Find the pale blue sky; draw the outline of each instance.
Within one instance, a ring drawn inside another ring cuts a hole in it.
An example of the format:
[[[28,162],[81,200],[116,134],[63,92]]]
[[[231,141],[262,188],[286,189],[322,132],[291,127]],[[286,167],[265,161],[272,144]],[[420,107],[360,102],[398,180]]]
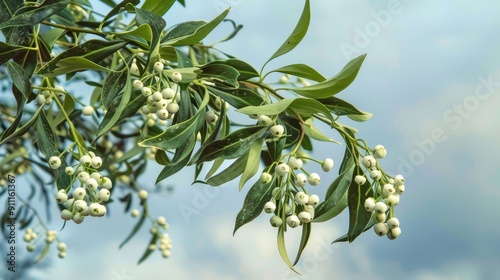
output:
[[[293,63],[307,63],[326,76],[334,76],[352,57],[346,56],[345,46],[356,48],[368,55],[356,81],[339,96],[374,114],[368,123],[349,123],[360,129],[360,136],[373,145],[382,144],[388,149],[388,156],[382,162],[387,171],[406,175],[406,192],[396,209],[404,233],[395,241],[380,238],[370,231],[350,244],[328,244],[347,230],[347,220],[345,214],[337,221],[314,225],[311,241],[298,267],[305,274],[302,278],[290,272],[277,253],[274,228],[269,227],[268,216],[264,215],[240,229],[233,238],[232,233],[234,219],[241,206],[248,186],[240,193],[233,183],[222,187],[203,205],[192,201],[193,195],[214,190],[200,185],[190,186],[193,172],[188,170],[171,179],[176,191],[169,197],[152,197],[153,213],[165,216],[172,227],[169,231],[173,241],[172,257],[166,260],[156,254],[139,267],[136,262],[148,241],[147,229],[119,252],[118,245],[135,223],[134,219],[120,215],[121,205],[111,209],[113,213],[112,219],[89,219],[80,225],[68,224],[60,236],[68,245],[68,258],[63,261],[55,259],[46,271],[54,279],[154,279],[409,279],[427,280],[432,279],[492,279],[500,273],[500,242],[497,237],[500,229],[496,207],[500,198],[500,191],[497,182],[499,141],[500,67],[499,4],[493,1],[377,1],[356,0],[352,1],[311,1],[312,18],[309,32],[299,48],[267,65],[267,70]],[[251,63],[258,70],[288,35],[300,14],[303,1],[225,0],[203,1],[187,0],[187,10],[178,6],[166,16],[168,25],[188,20],[202,19],[209,20],[217,15],[219,5],[235,4],[228,17],[245,26],[232,41],[219,45],[221,49]],[[340,163],[342,148],[321,145],[316,149],[318,158],[328,154]],[[198,207],[201,213],[185,218],[179,209],[183,205]],[[327,189],[328,174],[321,185],[312,190],[322,196]],[[371,34],[362,41],[358,29]],[[209,43],[219,38],[215,35],[206,39]],[[220,36],[230,28],[222,25]],[[298,242],[299,235],[289,238]],[[123,273],[129,277],[116,278]],[[143,186],[153,188],[144,181]]]

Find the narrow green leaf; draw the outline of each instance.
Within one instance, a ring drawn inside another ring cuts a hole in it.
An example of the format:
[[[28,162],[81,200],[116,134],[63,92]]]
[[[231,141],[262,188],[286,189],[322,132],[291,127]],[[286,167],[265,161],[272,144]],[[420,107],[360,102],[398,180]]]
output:
[[[363,174],[363,172],[359,166],[357,166],[356,170],[353,174],[352,180],[348,191],[349,222],[348,239],[350,244],[358,236],[362,233],[367,225],[371,219],[371,213],[364,208],[364,204],[365,200],[369,197],[373,197],[374,193],[370,183],[368,180],[363,185],[359,185],[354,181],[354,177],[359,174]]]
[[[215,172],[221,167],[225,160],[221,158],[217,159],[215,159],[213,164],[209,171],[207,173],[205,177],[205,181],[206,180],[214,175]]]
[[[117,14],[121,12],[125,6],[130,3],[134,6],[140,3],[140,0],[124,0],[117,4],[110,0],[102,0],[106,3],[112,7],[112,8],[108,13],[103,19],[101,24],[102,25],[98,28],[101,29],[105,22],[112,17]]]
[[[211,161],[219,157],[226,159],[230,159],[239,157],[245,153],[250,149],[250,144],[257,139],[262,137],[267,130],[267,127],[257,126],[252,127],[244,128],[232,133],[223,139],[217,140],[209,144],[203,149],[197,162]]]
[[[66,7],[69,2],[68,0],[46,0],[40,5],[33,9],[31,9],[19,14],[16,13],[13,17],[6,21],[7,22],[0,23],[0,29],[3,29],[7,27],[18,26],[32,26],[37,24],[46,19],[52,15],[57,13]]]
[[[276,115],[281,113],[288,109],[292,109],[301,115],[305,117],[310,117],[314,114],[319,113],[330,119],[332,123],[336,121],[335,120],[328,109],[320,102],[314,99],[306,98],[287,98],[279,101],[275,103],[270,104],[261,106],[248,106],[237,110],[238,112],[250,115],[255,114]]]
[[[230,8],[228,8],[218,16],[211,21],[199,27],[193,32],[190,34],[186,34],[182,36],[162,42],[162,44],[178,46],[182,46],[195,44],[199,42],[204,39],[207,35],[211,33],[214,28],[219,25],[229,12]]]
[[[271,57],[264,65],[264,66],[270,61],[275,58],[287,53],[295,48],[300,42],[304,37],[307,32],[309,26],[310,20],[310,5],[309,0],[306,0],[301,16],[296,26],[291,34],[287,39],[281,46]]]
[[[127,82],[128,74],[128,69],[122,66],[118,65],[114,72],[110,72],[104,80],[103,85],[101,92],[101,100],[103,105],[105,109],[108,109],[111,103],[118,95],[122,91],[125,86]]]
[[[142,6],[141,5],[141,9],[149,11],[154,13],[158,15],[159,16],[163,16],[170,8],[175,2],[175,0],[164,0],[160,1],[156,0],[146,0]]]
[[[51,28],[46,32],[41,35],[41,37],[46,43],[48,47],[52,48],[56,41],[67,32],[66,30],[58,28]]]
[[[239,72],[234,68],[228,65],[222,64],[216,62],[213,62],[199,67],[198,78],[207,80],[211,82],[216,82],[221,83],[232,88],[237,89],[239,86],[238,80]]]
[[[347,242],[348,240],[348,235],[346,234],[334,240],[331,244],[332,244],[339,242]],[[367,225],[363,231],[364,232],[365,232],[371,228],[375,223],[372,219]]]
[[[24,70],[19,64],[18,64],[14,62],[11,61],[7,62],[7,70],[12,81],[14,85],[23,95],[25,99],[29,99],[29,96],[31,92],[31,84],[28,76]]]
[[[59,76],[63,74],[72,73],[78,71],[93,70],[107,72],[111,71],[108,68],[101,66],[85,58],[79,57],[71,57],[63,59],[58,61],[58,68],[56,68],[51,72],[41,73],[37,73],[41,76],[48,77],[54,77]]]
[[[131,232],[127,237],[119,246],[120,250],[138,231],[139,231],[143,224],[146,219],[146,210],[143,210],[143,212],[137,223],[134,227]]]
[[[350,118],[355,121],[365,121],[369,119],[374,115],[370,114],[372,113],[364,112],[358,109],[353,105],[339,98],[333,96],[331,97],[318,100],[323,104],[335,114],[339,116],[346,115]]]
[[[146,249],[142,256],[141,257],[138,261],[138,265],[140,264],[148,258],[155,250],[151,250],[150,247],[150,246],[155,245],[158,238],[158,236],[157,234],[153,234],[150,241],[146,247]]]
[[[146,24],[150,26],[152,33],[152,37],[150,45],[148,60],[146,66],[147,69],[151,68],[152,64],[158,60],[160,41],[161,34],[166,25],[166,23],[164,19],[156,14],[142,9],[135,8],[137,25],[141,25]]]
[[[298,262],[301,256],[303,251],[307,245],[309,240],[312,229],[312,224],[310,223],[306,223],[302,225],[302,231],[301,240],[296,258],[293,264],[294,267]]]
[[[289,267],[291,269],[296,273],[300,275],[301,275],[301,273],[297,271],[293,264],[291,262],[288,256],[288,254],[286,250],[286,247],[284,237],[284,227],[280,226],[278,230],[277,242],[278,244],[278,250],[283,260]]]
[[[232,58],[222,62],[234,68],[239,72],[239,76],[237,77],[239,81],[246,80],[248,80],[255,77],[259,77],[259,74],[252,66],[245,62],[234,58]]]
[[[75,102],[72,96],[73,95],[68,94],[64,96],[63,109],[66,114],[69,115],[74,111],[75,107]],[[58,113],[53,122],[56,126],[60,124],[61,122],[65,120],[65,117],[62,111]]]
[[[206,183],[212,186],[219,186],[225,183],[229,182],[233,180],[239,176],[244,172],[246,164],[247,164],[248,157],[248,153],[235,160],[229,167],[212,177],[207,180]]]
[[[244,171],[241,178],[240,179],[238,188],[241,192],[241,190],[246,182],[254,176],[257,172],[259,168],[260,164],[260,158],[262,147],[262,146],[264,139],[262,138],[258,138],[253,142],[251,143],[249,152],[248,153],[248,157]]]
[[[238,109],[249,106],[260,106],[263,102],[263,98],[257,93],[251,90],[242,88],[237,89],[233,90],[229,90],[210,86],[207,86],[210,92],[220,97],[227,102],[232,106]]]
[[[148,42],[152,41],[153,36],[151,28],[148,24],[142,24],[136,28],[128,31],[116,33],[111,33],[115,36],[122,39],[132,41],[141,46],[148,48]]]
[[[306,135],[310,137],[319,141],[330,142],[336,143],[337,144],[341,144],[341,143],[329,137],[319,130],[313,123],[314,118],[310,118],[305,121],[303,128]]]
[[[34,263],[38,263],[46,257],[47,253],[48,253],[50,248],[50,244],[48,243],[47,242],[44,248],[38,257],[34,262]]]
[[[305,97],[314,98],[318,99],[330,97],[338,93],[346,88],[354,81],[365,58],[367,54],[364,54],[352,60],[342,69],[340,73],[333,77],[317,84],[300,88],[285,88]]]
[[[276,72],[287,74],[312,80],[318,82],[322,82],[326,80],[327,79],[314,69],[307,65],[303,64],[292,64],[270,71],[266,76],[271,73]]]
[[[4,65],[3,64],[11,59],[24,50],[22,46],[17,46],[8,44],[0,41],[0,65]]]
[[[190,159],[189,157],[191,153],[194,146],[195,140],[193,140],[185,144],[190,146],[191,147],[184,149],[190,151],[187,156],[184,156],[183,159],[179,160],[175,157],[171,161],[176,163],[175,164],[166,166],[164,168],[160,173],[157,178],[155,184],[159,184],[158,183],[174,174],[175,174],[187,165]],[[176,156],[183,154],[180,151],[176,152]]]
[[[270,200],[272,196],[272,190],[275,185],[275,180],[271,180],[270,182],[266,183],[261,182],[259,179],[249,190],[245,198],[242,208],[237,215],[234,228],[233,235],[239,228],[245,224],[250,222],[260,215],[263,211],[264,204]],[[273,173],[273,170],[270,170],[270,173]]]
[[[13,124],[1,134],[0,140],[0,146],[6,143],[15,138],[20,137],[24,134],[33,126],[39,115],[41,111],[43,111],[44,107],[40,106],[34,113],[29,121],[27,122],[19,128],[17,126],[19,122],[17,119],[21,120],[22,114],[18,114],[18,116]]]

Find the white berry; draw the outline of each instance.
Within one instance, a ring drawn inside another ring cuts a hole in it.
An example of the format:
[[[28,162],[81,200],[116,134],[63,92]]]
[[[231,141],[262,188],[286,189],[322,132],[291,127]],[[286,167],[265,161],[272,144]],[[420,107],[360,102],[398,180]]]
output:
[[[329,171],[333,168],[334,164],[334,163],[333,159],[329,158],[327,158],[323,161],[322,165],[322,169],[324,172],[328,172]]]
[[[270,130],[271,133],[275,139],[281,137],[283,135],[284,131],[284,127],[281,125],[275,125],[271,127]]]
[[[374,169],[375,170],[370,170],[370,177],[375,180],[380,180],[382,175],[380,170]]]
[[[280,176],[284,176],[289,173],[289,166],[286,164],[282,163],[278,165],[275,168],[276,173]]]
[[[60,167],[61,165],[61,160],[60,158],[56,156],[51,156],[49,160],[49,164],[52,169],[56,169]]]
[[[272,124],[273,122],[271,118],[265,115],[260,115],[258,118],[258,124],[264,126],[268,126]]]
[[[88,116],[92,115],[93,111],[94,113],[94,108],[91,106],[85,106],[82,110],[82,114],[86,116]]]
[[[297,174],[294,182],[297,187],[304,187],[307,183],[307,178],[305,174],[301,173],[300,173],[298,174]]]
[[[86,193],[86,190],[84,188],[80,187],[73,189],[72,195],[75,200],[81,200],[85,197]]]
[[[309,196],[303,192],[301,191],[299,192],[297,192],[294,198],[296,203],[300,205],[305,205],[309,200]]]
[[[382,202],[378,202],[374,205],[373,210],[377,213],[384,213],[386,212],[388,208],[386,204]]]
[[[310,213],[306,211],[301,211],[303,212],[300,212],[298,216],[299,220],[303,223],[309,223],[312,219],[312,218]]]
[[[382,236],[386,235],[388,233],[389,229],[387,225],[388,224],[382,223],[378,223],[374,225],[374,230],[377,235]]]
[[[384,146],[380,145],[376,145],[374,149],[374,154],[373,154],[375,158],[379,159],[384,158],[387,154],[387,152]]]
[[[303,165],[303,161],[300,159],[295,158],[297,157],[290,157],[289,161],[288,162],[289,167],[293,169],[294,170],[299,170]]]
[[[178,72],[174,72],[173,74],[172,72],[171,78],[173,82],[177,83],[181,81],[182,79],[182,74]]]
[[[314,194],[310,196],[309,197],[308,204],[314,207],[318,205],[319,201],[319,196],[315,194]]]
[[[367,211],[372,212],[374,209],[376,203],[374,198],[370,197],[366,199],[364,203],[364,206]]]
[[[281,218],[275,215],[270,218],[270,222],[273,227],[278,227],[282,225],[282,221],[283,222]]]
[[[266,172],[263,172],[260,177],[260,181],[263,183],[269,183],[272,179],[272,175]]]
[[[154,63],[153,67],[154,71],[159,72],[161,72],[163,70],[164,66],[165,65],[161,62],[158,62]]]
[[[96,169],[100,168],[102,165],[102,158],[98,156],[96,156],[91,159],[91,166]]]
[[[394,179],[394,185],[397,186],[404,185],[404,177],[401,175],[399,174],[395,176]]]
[[[139,193],[139,197],[143,200],[145,200],[147,198],[148,194],[149,193],[145,190],[140,190]]]
[[[264,211],[269,214],[274,212],[276,208],[276,205],[271,201],[267,202],[264,206]]]
[[[366,180],[366,179],[367,178],[362,175],[359,175],[355,176],[355,182],[360,185],[361,185],[365,184]]]
[[[291,215],[286,218],[286,221],[287,225],[293,228],[295,228],[299,226],[300,225],[300,221],[298,217],[295,215]]]
[[[362,163],[365,168],[371,168],[376,166],[376,159],[372,156],[366,156],[362,158]]]
[[[308,177],[308,181],[310,185],[315,186],[319,185],[320,183],[320,178],[319,174],[315,173],[311,173]]]

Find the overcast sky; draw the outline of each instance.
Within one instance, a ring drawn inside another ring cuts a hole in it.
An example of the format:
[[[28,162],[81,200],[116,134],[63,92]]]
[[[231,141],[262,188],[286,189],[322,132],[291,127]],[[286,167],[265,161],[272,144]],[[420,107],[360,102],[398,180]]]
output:
[[[384,169],[394,174],[401,173],[406,176],[406,191],[395,211],[401,222],[402,235],[394,241],[378,237],[371,231],[360,236],[354,243],[329,245],[334,239],[346,232],[348,222],[344,214],[337,221],[314,225],[310,243],[298,265],[303,277],[291,273],[278,254],[276,243],[276,230],[269,226],[267,214],[261,216],[231,236],[235,217],[240,208],[248,186],[241,193],[233,183],[215,190],[201,185],[190,186],[193,171],[187,170],[172,179],[173,195],[152,197],[152,213],[165,216],[170,224],[169,232],[173,240],[172,256],[166,260],[157,253],[140,266],[135,265],[149,238],[146,228],[121,251],[118,246],[136,221],[120,214],[121,205],[114,206],[112,219],[88,219],[81,225],[68,224],[60,236],[68,245],[67,260],[49,259],[52,265],[45,272],[52,279],[179,279],[229,280],[234,279],[454,279],[492,279],[500,273],[499,215],[496,208],[500,199],[500,191],[497,181],[500,130],[498,124],[500,117],[500,39],[498,35],[500,3],[493,1],[397,1],[338,0],[334,1],[311,1],[311,26],[300,47],[267,65],[268,70],[293,63],[307,63],[328,77],[335,75],[349,60],[362,53],[369,53],[355,82],[338,96],[375,115],[368,123],[350,124],[360,129],[360,136],[373,146],[383,143],[389,154],[382,161]],[[228,17],[245,26],[232,41],[219,45],[221,49],[251,63],[258,69],[289,35],[301,13],[303,1],[225,0],[202,1],[187,0],[187,10],[177,6],[166,17],[168,26],[187,20],[211,19],[231,2],[233,7]],[[340,162],[342,149],[321,145],[315,150],[318,157],[329,156]],[[230,30],[229,25],[221,25],[219,33],[206,39],[207,44],[214,41]],[[197,208],[198,215],[184,216],[180,209],[186,206]],[[312,190],[322,197],[328,185],[325,178],[323,184]],[[209,197],[204,205],[192,200],[194,196]],[[297,243],[300,237],[291,235],[288,241]],[[154,187],[144,180],[143,185],[147,188]],[[151,168],[152,176],[160,169]]]

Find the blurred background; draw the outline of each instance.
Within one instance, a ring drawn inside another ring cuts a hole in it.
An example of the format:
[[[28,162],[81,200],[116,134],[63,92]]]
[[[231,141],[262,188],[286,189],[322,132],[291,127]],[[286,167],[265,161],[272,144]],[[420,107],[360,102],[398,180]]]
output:
[[[500,37],[498,33],[500,3],[493,1],[467,1],[355,0],[351,1],[311,1],[311,23],[308,34],[296,49],[268,64],[267,71],[293,63],[306,63],[327,77],[333,76],[351,59],[363,53],[368,54],[355,82],[338,96],[373,114],[373,118],[365,123],[344,122],[359,129],[359,135],[372,146],[383,144],[389,153],[380,163],[391,175],[404,174],[406,181],[406,191],[395,211],[403,232],[396,241],[378,237],[371,231],[360,236],[351,244],[329,244],[348,230],[347,212],[330,222],[314,224],[310,242],[297,266],[302,276],[294,274],[282,261],[277,250],[275,229],[269,225],[268,215],[264,214],[232,235],[234,220],[250,185],[239,192],[235,183],[217,188],[191,184],[194,170],[184,170],[163,184],[163,188],[155,193],[153,183],[160,168],[153,168],[140,184],[151,192],[151,214],[165,216],[170,226],[169,233],[174,242],[170,259],[162,259],[159,251],[138,267],[137,262],[150,240],[147,226],[120,251],[117,247],[137,221],[123,213],[123,205],[117,204],[111,207],[112,219],[89,219],[80,225],[69,223],[59,236],[68,246],[67,259],[58,260],[54,249],[42,264],[27,273],[22,279],[111,279],[115,280],[150,279],[202,279],[206,280],[259,279],[495,279],[500,272],[500,250],[498,212],[500,189],[496,179],[500,146]],[[189,20],[210,20],[229,6],[233,7],[228,17],[244,27],[233,40],[219,45],[220,49],[250,63],[258,70],[290,34],[302,11],[303,1],[225,0],[187,0],[186,10],[177,4],[166,16],[167,26]],[[317,145],[313,155],[319,159],[330,157],[340,164],[344,147]],[[309,190],[322,198],[337,169],[327,174],[321,172],[322,184]],[[228,34],[232,28],[229,23],[224,23],[204,42],[212,43]],[[299,231],[287,235],[290,255],[294,254],[300,239]],[[62,223],[56,218],[51,227],[58,229]],[[19,258],[27,257],[25,250],[18,249]],[[328,134],[337,139],[341,138],[332,131]]]

